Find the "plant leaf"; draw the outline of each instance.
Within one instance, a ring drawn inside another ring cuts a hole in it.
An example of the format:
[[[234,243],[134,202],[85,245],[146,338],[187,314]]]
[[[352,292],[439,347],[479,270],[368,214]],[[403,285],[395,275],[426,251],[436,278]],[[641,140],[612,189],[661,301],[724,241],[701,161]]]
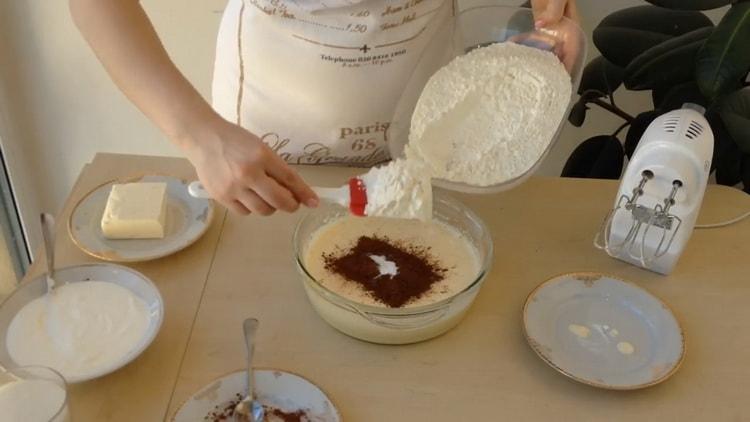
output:
[[[614,65],[601,55],[588,63],[584,69],[578,91],[578,95],[588,90],[597,90],[607,94],[614,92],[619,87],[622,82],[624,70],[618,66]]]
[[[711,20],[704,14],[694,11],[677,11],[648,5],[620,9],[605,17],[596,28],[625,28],[671,36],[678,36],[700,28],[713,26]]]
[[[582,143],[572,152],[565,165],[561,175],[563,177],[600,178],[618,180],[622,172],[624,157],[622,146],[616,137],[609,135],[600,135],[588,139]]]
[[[676,87],[669,85],[665,85],[655,86],[651,91],[652,103],[655,109],[659,107],[659,106],[664,100],[669,91]]]
[[[568,119],[571,124],[576,127],[581,127],[585,121],[586,113],[588,109],[585,102],[580,100],[572,106]]]
[[[741,176],[744,189],[743,189],[746,193],[750,194],[750,154],[745,154],[742,159],[741,170]]]
[[[712,100],[733,90],[740,86],[750,67],[750,2],[734,3],[697,54],[696,65],[696,79],[701,90],[706,97]]]
[[[706,117],[710,124],[714,137],[714,153],[712,167],[716,168],[716,179],[717,183],[722,185],[733,186],[740,182],[741,178],[742,153],[724,125],[721,118],[715,113],[707,113]]]
[[[625,69],[624,83],[627,88],[633,90],[651,89],[666,84],[672,85],[693,80],[696,54],[713,30],[711,27],[704,27],[671,39],[649,49],[634,59]]]
[[[677,11],[649,5],[627,8],[614,12],[603,19],[593,32],[594,43],[604,57],[614,64],[623,68],[627,66],[633,59],[646,50],[674,37],[705,27],[712,27],[713,24],[709,18],[697,11]]]
[[[734,92],[723,98],[719,103],[719,114],[728,132],[745,154],[750,154],[750,87],[747,87]]]
[[[607,28],[605,29],[595,29],[594,34],[595,45],[602,55],[611,62],[623,68],[627,66],[632,60],[644,51],[669,39],[669,35],[645,32],[633,29],[621,28]]]
[[[718,8],[730,4],[732,0],[645,0],[654,5],[671,9],[682,10],[706,10]]]
[[[649,125],[659,116],[664,112],[660,110],[652,110],[638,114],[631,123],[626,134],[626,140],[624,144],[624,149],[625,153],[630,160],[643,134]]]
[[[692,103],[700,105],[705,108],[708,108],[709,102],[702,94],[695,81],[689,81],[673,86],[655,86],[652,92],[652,97],[656,108],[663,110],[665,112],[681,108],[684,103]]]

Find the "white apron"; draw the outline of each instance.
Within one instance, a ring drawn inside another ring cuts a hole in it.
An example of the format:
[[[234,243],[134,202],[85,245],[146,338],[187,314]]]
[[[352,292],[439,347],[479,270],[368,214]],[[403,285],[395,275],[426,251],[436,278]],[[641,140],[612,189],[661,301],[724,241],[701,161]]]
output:
[[[288,162],[302,164],[342,164],[354,166],[370,166],[389,159],[387,131],[400,95],[434,29],[452,13],[452,2],[448,0],[229,0],[219,30],[212,90],[214,108],[226,119],[239,124],[258,136]]]

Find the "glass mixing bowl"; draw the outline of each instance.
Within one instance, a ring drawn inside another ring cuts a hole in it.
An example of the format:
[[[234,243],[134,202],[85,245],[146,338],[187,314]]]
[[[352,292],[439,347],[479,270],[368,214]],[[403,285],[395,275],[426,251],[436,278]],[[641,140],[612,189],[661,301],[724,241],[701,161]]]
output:
[[[586,57],[586,39],[581,29],[574,21],[564,18],[557,24],[538,30],[534,28],[534,19],[531,9],[485,4],[458,11],[457,15],[441,26],[430,41],[418,62],[397,105],[389,131],[388,144],[392,158],[401,157],[407,143],[412,115],[420,95],[430,77],[439,69],[458,56],[464,55],[476,48],[496,43],[513,42],[554,52],[565,66],[571,78],[574,94],[577,90]],[[569,100],[568,111],[564,115],[551,142],[535,164],[519,176],[504,183],[487,186],[476,186],[439,179],[434,180],[434,185],[452,190],[470,193],[494,193],[514,187],[526,180],[536,170],[547,155],[558,138],[572,103]]]
[[[461,203],[438,191],[434,195],[433,218],[459,231],[472,244],[479,258],[479,271],[475,278],[466,288],[450,297],[430,305],[399,308],[371,306],[352,301],[328,289],[312,276],[305,267],[305,257],[309,241],[319,228],[347,215],[349,210],[332,205],[322,205],[305,216],[298,224],[293,237],[297,265],[308,297],[315,310],[330,325],[348,335],[367,341],[384,344],[403,344],[421,341],[438,336],[457,325],[470,307],[490,270],[493,254],[493,243],[486,225],[474,212]]]

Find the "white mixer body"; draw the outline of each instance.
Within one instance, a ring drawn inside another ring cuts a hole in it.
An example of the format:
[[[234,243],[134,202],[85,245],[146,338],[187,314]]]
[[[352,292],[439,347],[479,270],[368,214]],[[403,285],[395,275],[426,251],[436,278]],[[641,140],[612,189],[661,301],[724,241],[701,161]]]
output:
[[[608,244],[623,246],[606,248],[612,256],[663,274],[671,272],[683,251],[692,233],[700,208],[709,177],[714,145],[713,133],[702,113],[691,108],[683,108],[663,115],[654,120],[644,133],[623,175],[619,189],[608,235]],[[631,212],[621,208],[624,197],[633,197],[635,188],[644,180],[644,175],[650,176],[636,197],[641,212],[648,209],[665,210],[673,217],[670,224],[659,226],[653,214]],[[636,215],[651,215],[646,225],[643,217],[634,238],[633,230],[637,220]],[[668,201],[671,192],[675,201]]]

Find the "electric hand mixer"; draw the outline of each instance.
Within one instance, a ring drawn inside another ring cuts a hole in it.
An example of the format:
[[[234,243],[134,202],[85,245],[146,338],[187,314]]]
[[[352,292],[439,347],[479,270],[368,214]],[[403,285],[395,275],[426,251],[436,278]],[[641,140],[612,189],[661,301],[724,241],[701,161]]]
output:
[[[665,275],[671,272],[684,249],[692,233],[707,185],[713,152],[713,134],[700,106],[685,104],[683,108],[660,116],[652,122],[644,133],[632,157],[622,178],[615,205],[605,219],[594,241],[596,247],[604,250],[611,256]]]

